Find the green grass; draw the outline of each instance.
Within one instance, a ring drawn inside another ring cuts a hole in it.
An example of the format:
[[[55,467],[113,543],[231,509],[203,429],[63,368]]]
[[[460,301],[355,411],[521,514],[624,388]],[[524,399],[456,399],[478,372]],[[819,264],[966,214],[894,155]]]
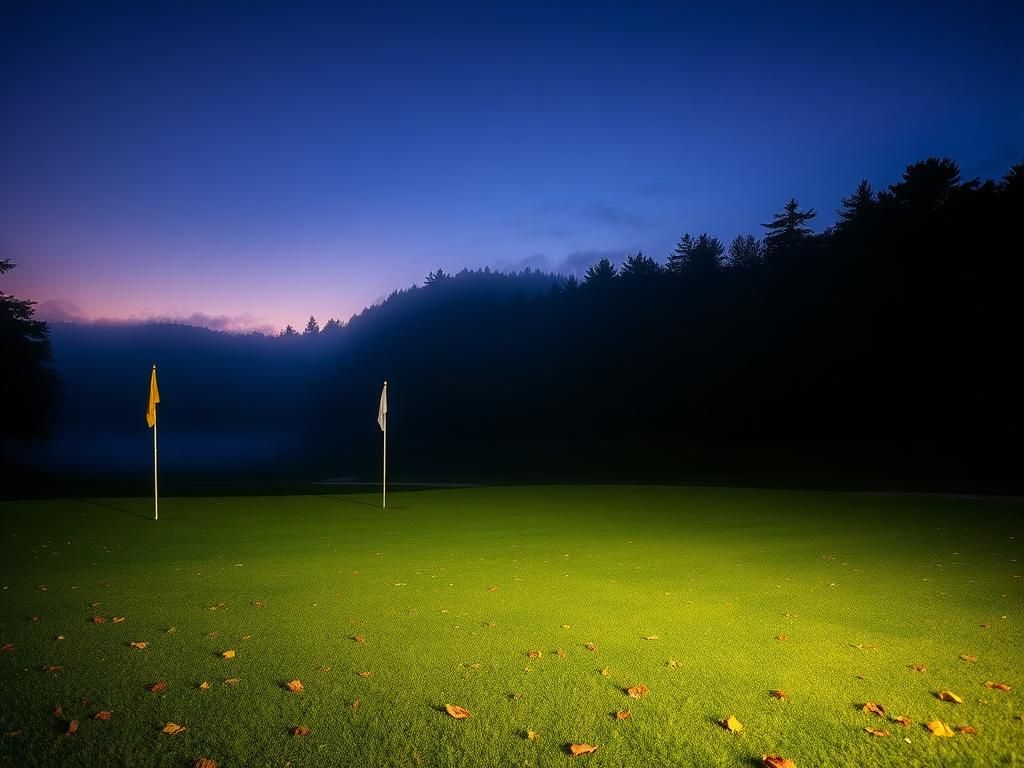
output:
[[[0,503],[0,643],[15,643],[14,651],[0,653],[0,766],[188,766],[201,755],[227,766],[669,766],[754,766],[765,752],[791,757],[800,768],[823,766],[986,766],[1023,764],[1024,619],[1021,505],[921,498],[720,489],[579,486],[502,488],[395,493],[386,512],[375,507],[376,496],[165,499],[155,523],[147,499],[33,501]],[[976,727],[978,735],[937,739],[920,725],[935,718]],[[916,721],[907,730],[859,711],[868,700]],[[571,759],[564,750],[569,741],[597,744],[596,754]],[[458,722],[437,710],[447,702],[467,708],[473,718]],[[734,714],[746,727],[734,736],[715,723]],[[638,682],[651,688],[648,698],[631,700],[622,689]],[[936,699],[940,688],[962,695],[960,706]],[[159,732],[167,720],[189,729],[175,737]],[[123,623],[90,624],[93,615],[126,617]],[[306,685],[298,695],[281,686],[295,677]],[[888,728],[888,738],[870,737],[864,726]],[[162,696],[145,689],[160,679],[170,686]],[[304,739],[287,734],[298,723],[312,729]],[[989,680],[1012,685],[1009,693],[984,688]],[[618,723],[609,714],[625,707],[633,718]],[[77,734],[63,736],[69,718],[81,721]],[[109,722],[90,719],[100,709],[114,711]],[[770,699],[772,688],[789,692],[788,702]]]

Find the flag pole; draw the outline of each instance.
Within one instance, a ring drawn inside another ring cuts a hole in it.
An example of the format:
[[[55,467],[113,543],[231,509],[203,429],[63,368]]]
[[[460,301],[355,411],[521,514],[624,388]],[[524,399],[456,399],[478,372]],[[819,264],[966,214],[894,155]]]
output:
[[[383,426],[383,461],[382,484],[382,509],[386,509],[386,478],[387,456],[387,413],[385,409],[383,416],[384,421]],[[386,402],[387,381],[385,379],[384,387],[385,404]]]
[[[153,411],[153,471],[154,493],[154,520],[158,520],[158,500],[157,447],[157,425],[156,410],[154,406]],[[153,368],[153,375],[155,378],[156,366],[154,363]]]

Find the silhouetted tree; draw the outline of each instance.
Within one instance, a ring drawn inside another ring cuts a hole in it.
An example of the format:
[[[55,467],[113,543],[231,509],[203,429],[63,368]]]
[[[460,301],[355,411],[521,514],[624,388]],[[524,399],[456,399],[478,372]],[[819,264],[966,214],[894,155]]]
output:
[[[611,284],[617,274],[617,269],[606,256],[598,261],[596,265],[591,265],[586,271],[584,277],[584,285],[592,287],[604,287]]]
[[[728,264],[734,268],[741,269],[750,269],[762,264],[762,250],[760,241],[752,235],[747,235],[737,235],[730,244],[728,252]]]
[[[324,325],[320,332],[325,333],[332,333],[341,330],[343,326],[342,322],[339,320],[331,317]]]
[[[669,255],[666,266],[666,271],[672,274],[682,274],[690,262],[695,243],[695,239],[687,231],[680,239],[672,254]]]
[[[3,409],[3,415],[0,419],[0,461],[3,455],[6,440],[28,441],[50,436],[59,397],[59,377],[49,366],[51,359],[51,348],[47,323],[34,319],[34,301],[17,298],[0,291],[0,358],[3,370],[0,376],[0,405]],[[0,275],[5,274],[16,265],[4,258],[0,263]]]
[[[295,337],[299,336],[298,331],[289,324],[280,332],[279,336],[283,338],[286,337]]]
[[[428,273],[425,279],[425,285],[429,286],[437,284],[451,277],[440,268],[435,272]]]
[[[652,258],[645,256],[641,251],[636,254],[627,256],[621,268],[620,275],[622,278],[633,279],[648,279],[656,277],[660,275],[662,271],[662,266]]]
[[[922,213],[936,210],[950,200],[960,184],[960,171],[957,163],[947,158],[929,158],[906,167],[901,181],[891,186],[888,192],[897,204],[915,213]]]
[[[785,205],[783,212],[774,215],[772,222],[761,225],[768,230],[763,240],[763,244],[767,253],[772,255],[776,252],[794,249],[804,244],[813,237],[813,231],[805,225],[817,216],[813,208],[802,212],[797,201],[794,197]]]
[[[314,316],[311,315],[303,331],[303,335],[309,336],[312,335],[318,335],[320,332],[320,327]]]
[[[850,196],[842,198],[841,207],[838,211],[839,220],[836,226],[840,229],[846,228],[858,222],[864,222],[876,205],[875,195],[869,182],[865,178],[858,185],[855,191]]]

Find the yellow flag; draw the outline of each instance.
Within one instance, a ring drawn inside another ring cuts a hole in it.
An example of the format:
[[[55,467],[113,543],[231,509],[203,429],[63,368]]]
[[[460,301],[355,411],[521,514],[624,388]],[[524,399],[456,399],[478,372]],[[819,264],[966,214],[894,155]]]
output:
[[[156,404],[160,402],[160,398],[157,383],[156,372],[156,368],[154,365],[151,376],[147,416],[147,423],[150,428],[154,427],[156,423]]]

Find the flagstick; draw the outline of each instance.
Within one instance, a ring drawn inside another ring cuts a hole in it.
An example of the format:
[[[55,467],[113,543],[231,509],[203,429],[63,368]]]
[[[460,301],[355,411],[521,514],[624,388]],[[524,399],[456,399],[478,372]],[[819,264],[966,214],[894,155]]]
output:
[[[386,460],[387,452],[387,415],[385,412],[384,417],[384,423],[383,454],[383,466],[382,489],[382,509],[386,507],[386,468],[387,464]]]
[[[154,520],[158,520],[158,493],[157,470],[157,427],[156,410],[154,407],[153,442],[153,468],[154,490]]]

